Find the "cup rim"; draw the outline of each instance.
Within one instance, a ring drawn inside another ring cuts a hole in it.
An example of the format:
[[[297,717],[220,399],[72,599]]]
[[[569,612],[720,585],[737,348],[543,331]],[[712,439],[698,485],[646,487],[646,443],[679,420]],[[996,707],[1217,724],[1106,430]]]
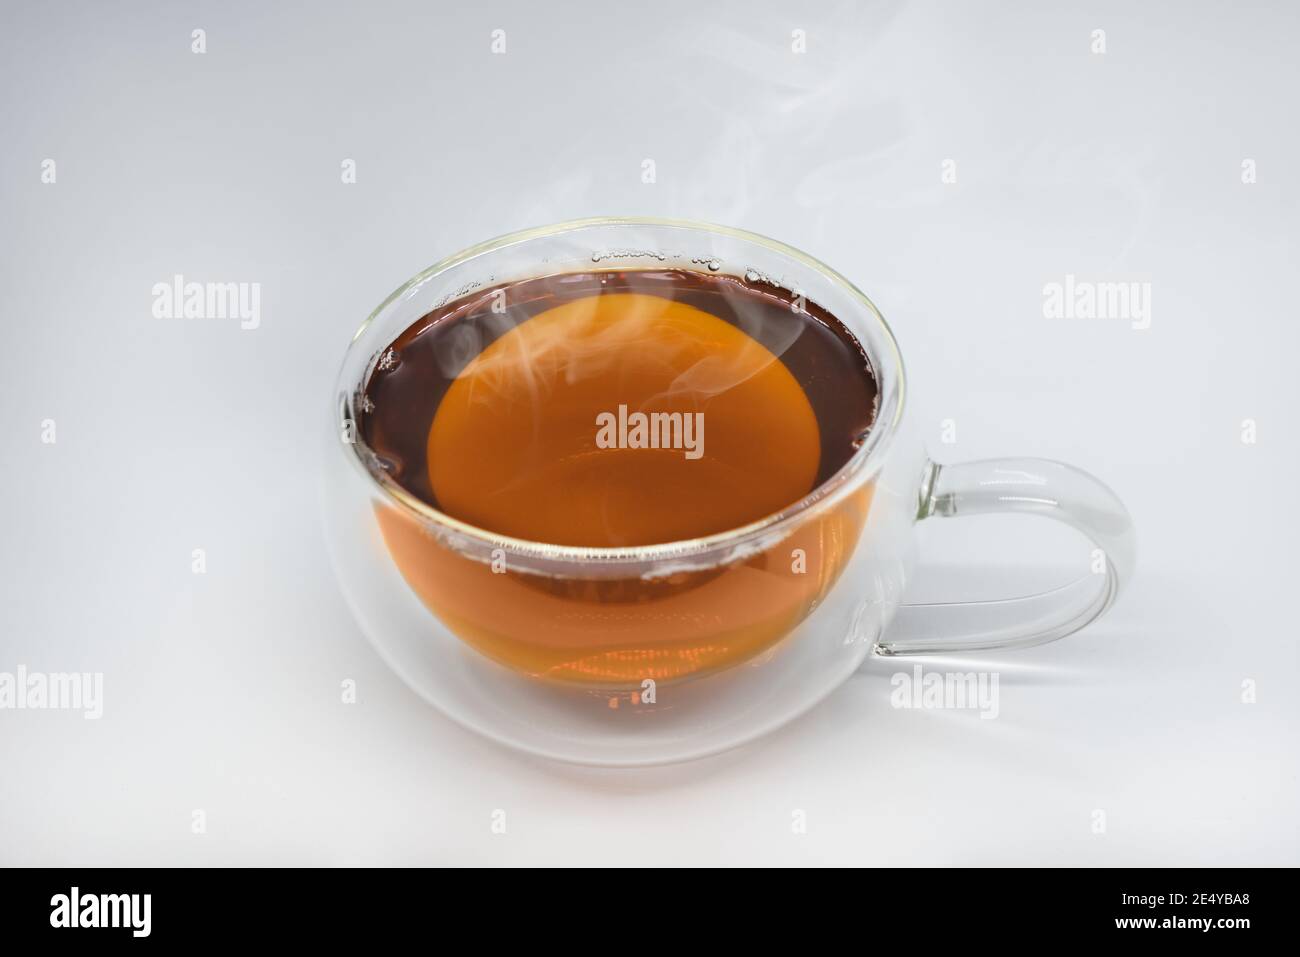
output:
[[[680,559],[723,548],[740,549],[760,537],[781,537],[803,513],[818,505],[835,503],[855,487],[854,480],[865,479],[878,472],[902,421],[906,391],[906,377],[901,354],[893,331],[873,302],[845,276],[812,255],[768,236],[735,227],[686,219],[641,216],[637,217],[587,217],[514,231],[473,245],[445,257],[404,282],[375,308],[352,337],[349,353],[373,322],[393,303],[420,284],[449,269],[505,247],[591,227],[614,226],[670,227],[717,234],[758,245],[824,274],[860,303],[875,323],[888,354],[867,356],[874,366],[883,361],[890,361],[897,384],[891,397],[892,409],[878,408],[875,422],[863,443],[840,469],[797,501],[751,523],[701,537],[640,546],[598,547],[564,545],[514,538],[456,519],[417,497],[390,478],[378,476],[363,460],[368,447],[356,429],[350,458],[368,480],[402,510],[423,523],[433,523],[485,548],[506,548],[515,555],[581,563],[638,563]],[[351,414],[352,393],[373,370],[368,365],[360,383],[339,382]],[[883,399],[882,370],[875,370]],[[348,366],[346,354],[340,379]]]

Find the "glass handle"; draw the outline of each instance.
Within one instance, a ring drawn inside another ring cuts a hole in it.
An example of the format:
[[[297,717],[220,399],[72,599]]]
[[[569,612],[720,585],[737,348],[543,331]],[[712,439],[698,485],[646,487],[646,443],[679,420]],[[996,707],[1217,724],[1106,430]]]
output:
[[[1096,546],[1094,571],[1067,585],[1035,595],[991,601],[914,604],[904,603],[874,650],[880,655],[895,656],[1028,647],[1064,638],[1100,617],[1115,601],[1122,585],[1126,587],[1135,566],[1134,528],[1126,508],[1107,486],[1081,469],[1044,459],[994,459],[949,465],[928,464],[921,487],[918,519],[947,518],[990,513],[1031,513],[1063,522],[1087,536]]]

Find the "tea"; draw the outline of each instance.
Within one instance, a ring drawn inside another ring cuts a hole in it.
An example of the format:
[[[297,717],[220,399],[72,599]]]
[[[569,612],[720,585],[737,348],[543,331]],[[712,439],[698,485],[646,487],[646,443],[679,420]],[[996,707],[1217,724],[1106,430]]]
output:
[[[694,539],[746,526],[796,503],[848,462],[874,420],[878,390],[869,362],[853,336],[826,311],[777,286],[717,275],[669,269],[585,272],[538,278],[476,290],[423,316],[378,355],[359,401],[362,434],[371,464],[416,498],[501,540],[490,561],[431,531],[423,519],[386,503],[374,506],[385,546],[410,588],[447,628],[478,651],[519,673],[603,691],[704,675],[750,659],[790,633],[828,594],[856,548],[871,503],[872,487],[866,484],[828,508],[813,509],[765,549],[737,553],[716,564],[676,564],[665,574],[560,560],[541,570],[512,539],[551,545],[630,548]]]
[[[800,500],[847,462],[873,422],[878,389],[867,358],[849,331],[825,310],[776,285],[709,273],[667,269],[587,272],[536,278],[476,291],[418,319],[381,355],[365,388],[361,433],[381,469],[418,498],[461,521],[509,538],[586,547],[640,546],[703,537],[754,523]]]

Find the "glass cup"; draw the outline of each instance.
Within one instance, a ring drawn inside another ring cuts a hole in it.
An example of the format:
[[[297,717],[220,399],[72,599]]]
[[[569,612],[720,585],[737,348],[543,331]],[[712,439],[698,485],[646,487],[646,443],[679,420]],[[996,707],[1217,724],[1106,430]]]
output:
[[[874,305],[843,276],[806,254],[763,236],[721,226],[660,219],[589,219],[514,233],[465,250],[421,272],[394,292],[364,321],[347,352],[334,390],[325,462],[323,499],[326,534],[339,582],[358,623],[384,659],[413,689],[452,719],[499,742],[548,758],[601,766],[638,766],[694,759],[740,745],[786,723],[822,700],[873,654],[888,656],[1024,647],[1058,639],[1087,625],[1111,606],[1134,564],[1133,530],[1126,509],[1106,486],[1077,468],[1041,459],[1002,459],[940,465],[929,460],[904,419],[905,377],[895,338]],[[590,548],[517,540],[467,525],[416,498],[390,479],[356,428],[364,384],[390,344],[415,320],[478,289],[538,276],[633,269],[682,269],[779,285],[827,309],[857,337],[878,379],[879,403],[875,424],[846,465],[801,500],[748,526],[701,538],[642,547]],[[1080,531],[1096,545],[1097,570],[1064,587],[1026,598],[913,606],[924,626],[890,631],[915,562],[914,529],[918,522],[989,512],[1027,512],[1055,519]]]

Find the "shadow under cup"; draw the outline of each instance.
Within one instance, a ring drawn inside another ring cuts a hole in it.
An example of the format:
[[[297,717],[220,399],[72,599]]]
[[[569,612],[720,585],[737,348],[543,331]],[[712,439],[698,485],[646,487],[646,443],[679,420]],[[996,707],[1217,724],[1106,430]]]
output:
[[[732,551],[718,559],[647,562],[630,572],[577,560],[539,565],[502,547],[477,556],[396,507],[376,502],[375,512],[384,542],[403,578],[424,604],[455,635],[482,654],[519,673],[560,683],[613,690],[640,687],[648,678],[659,684],[710,674],[755,659],[795,629],[829,595],[859,545],[872,500],[872,484],[865,484],[822,510],[812,509],[776,540]]]

